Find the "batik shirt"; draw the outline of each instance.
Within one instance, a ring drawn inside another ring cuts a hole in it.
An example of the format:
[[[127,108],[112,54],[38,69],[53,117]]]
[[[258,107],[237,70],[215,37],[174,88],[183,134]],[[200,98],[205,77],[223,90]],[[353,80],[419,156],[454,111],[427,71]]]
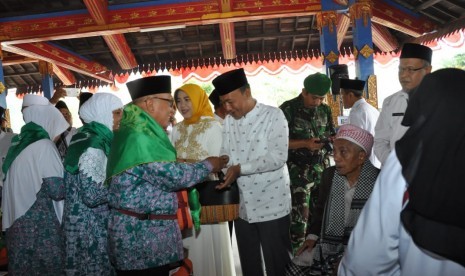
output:
[[[166,219],[150,220],[140,220],[135,217],[119,213],[116,209],[122,209],[141,214],[176,215],[178,202],[175,191],[191,186],[203,181],[212,169],[210,163],[205,161],[193,164],[168,162],[155,162],[136,166],[112,177],[109,190],[109,204],[112,209],[110,216],[108,229],[109,233],[110,259],[118,270],[138,270],[162,266],[183,259],[182,239],[177,220]]]
[[[65,176],[66,198],[64,216],[64,228],[66,239],[66,253],[65,270],[67,275],[115,275],[115,272],[111,265],[109,260],[107,227],[109,214],[108,201],[108,187],[104,186],[105,176],[105,170],[107,162],[107,158],[102,150],[93,148],[89,148],[80,156],[79,163],[79,170],[77,174],[71,174],[66,171]]]
[[[297,97],[285,102],[280,106],[288,122],[289,128],[289,139],[291,140],[317,138],[335,134],[335,130],[330,107],[326,104],[322,104],[315,108],[308,108],[304,107],[303,97],[300,95]],[[315,181],[321,177],[321,173],[324,168],[321,163],[319,164],[309,164],[306,166],[300,166],[289,160],[287,162],[291,179],[292,186],[304,186]],[[322,149],[320,153],[323,157],[327,153],[325,149]],[[291,157],[293,150],[289,150],[289,157]]]

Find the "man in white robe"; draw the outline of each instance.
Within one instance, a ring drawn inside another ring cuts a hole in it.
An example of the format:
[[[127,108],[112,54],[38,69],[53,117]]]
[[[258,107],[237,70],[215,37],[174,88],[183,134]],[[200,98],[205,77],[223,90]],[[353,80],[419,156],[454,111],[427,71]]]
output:
[[[400,124],[402,120],[409,100],[409,95],[420,83],[424,76],[430,73],[431,69],[432,50],[428,47],[418,44],[407,43],[403,46],[399,61],[399,67],[398,76],[402,89],[385,99],[383,103],[380,115],[375,127],[374,150],[376,156],[382,164],[387,158],[394,146],[395,142],[402,137],[408,128]]]
[[[344,108],[351,108],[349,116],[349,124],[357,126],[369,132],[374,136],[375,134],[375,126],[379,116],[379,111],[365,100],[363,97],[363,92],[365,85],[365,81],[360,80],[342,79],[340,81],[341,94]],[[380,168],[381,164],[375,155],[372,148],[369,159],[376,168]]]

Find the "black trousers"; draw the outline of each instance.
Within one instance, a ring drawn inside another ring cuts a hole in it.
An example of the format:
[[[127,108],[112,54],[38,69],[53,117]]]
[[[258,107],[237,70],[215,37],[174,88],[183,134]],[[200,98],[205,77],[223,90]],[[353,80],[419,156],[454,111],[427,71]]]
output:
[[[239,218],[234,223],[238,247],[242,270],[244,276],[260,276],[264,275],[262,265],[261,248],[262,248],[266,272],[267,276],[280,276],[285,275],[285,267],[291,260],[292,253],[289,230],[290,224],[290,215],[274,220],[264,222],[250,223]]]
[[[169,276],[170,266],[168,265],[164,265],[164,266],[139,270],[116,270],[117,275],[120,276]]]

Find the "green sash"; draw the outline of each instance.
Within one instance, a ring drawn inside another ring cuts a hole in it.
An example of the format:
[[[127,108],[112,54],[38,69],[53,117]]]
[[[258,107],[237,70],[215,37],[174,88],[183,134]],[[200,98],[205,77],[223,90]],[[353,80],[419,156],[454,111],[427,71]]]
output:
[[[113,137],[112,131],[108,129],[108,127],[100,123],[92,121],[94,122],[86,124],[78,130],[78,132],[73,136],[64,161],[64,166],[67,171],[72,174],[78,173],[79,167],[79,158],[88,148],[92,148],[99,149],[103,150],[106,156],[108,157],[110,150],[111,144]]]
[[[121,121],[119,130],[115,132],[112,144],[107,167],[107,179],[120,173],[126,170],[142,164],[156,162],[172,162],[176,161],[176,151],[169,140],[165,130],[146,112],[134,104],[130,104],[125,107],[123,117]]]
[[[11,145],[6,156],[5,160],[4,160],[2,169],[5,176],[9,168],[15,159],[26,147],[35,142],[39,140],[46,139],[50,139],[49,134],[40,126],[33,122],[29,122],[21,128],[20,134],[15,136],[12,140]]]

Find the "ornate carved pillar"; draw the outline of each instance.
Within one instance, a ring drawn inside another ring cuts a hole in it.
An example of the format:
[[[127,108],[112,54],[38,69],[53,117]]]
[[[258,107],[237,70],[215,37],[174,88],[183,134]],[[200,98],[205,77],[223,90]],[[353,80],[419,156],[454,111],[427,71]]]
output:
[[[323,11],[316,14],[317,20],[317,26],[320,32],[320,48],[324,59],[325,73],[329,76],[328,70],[329,66],[338,64],[339,54],[337,43],[337,13],[334,11]]]
[[[374,67],[372,31],[371,16],[372,18],[372,6],[373,4],[371,0],[359,0],[349,6],[349,10],[351,21],[352,21],[354,54],[356,61],[356,76],[362,80],[367,81],[369,76],[374,74]],[[366,95],[367,99],[368,95]]]
[[[54,89],[53,88],[53,65],[50,63],[45,61],[39,60],[39,71],[42,77],[42,89],[45,97],[49,99],[52,97]]]

